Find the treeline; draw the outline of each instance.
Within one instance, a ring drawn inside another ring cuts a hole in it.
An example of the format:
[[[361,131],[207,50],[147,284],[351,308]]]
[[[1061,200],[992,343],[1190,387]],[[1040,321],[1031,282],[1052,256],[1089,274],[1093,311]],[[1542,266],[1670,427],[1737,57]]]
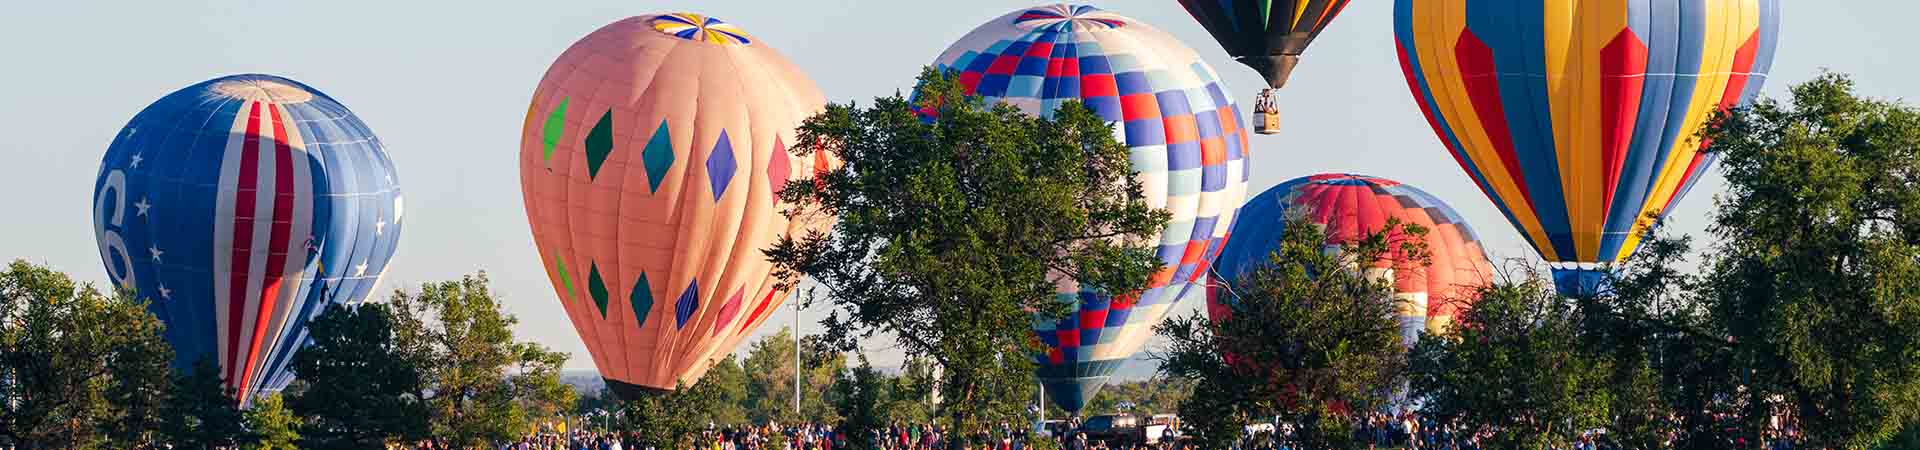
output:
[[[106,293],[44,266],[16,260],[0,273],[0,443],[27,449],[56,448],[145,449],[149,448],[362,449],[433,437],[461,448],[473,448],[523,436],[573,403],[575,395],[557,376],[568,355],[515,339],[511,330],[517,319],[505,312],[483,273],[451,281],[424,284],[417,292],[397,291],[383,303],[330,307],[308,325],[314,343],[296,355],[292,370],[299,379],[283,393],[258,396],[243,410],[211,361],[203,360],[183,372],[169,369],[174,354],[161,337],[162,325],[134,293]]]
[[[1856,96],[1847,77],[1827,75],[1793,88],[1790,102],[1764,101],[1719,117],[1702,138],[1728,184],[1710,215],[1709,243],[1696,251],[1692,239],[1652,233],[1629,262],[1615,269],[1596,295],[1563,295],[1524,263],[1464,299],[1473,303],[1449,336],[1425,335],[1415,343],[1402,342],[1394,332],[1392,287],[1351,270],[1390,252],[1419,255],[1424,250],[1390,239],[1393,229],[1324,252],[1325,233],[1304,220],[1291,223],[1268,268],[1236,281],[1230,318],[1217,323],[1197,314],[1164,323],[1159,332],[1173,342],[1162,370],[1196,380],[1193,396],[1181,406],[1191,434],[1206,448],[1225,448],[1241,438],[1248,423],[1275,421],[1291,425],[1296,448],[1357,448],[1354,430],[1371,413],[1411,409],[1423,428],[1492,448],[1574,448],[1577,442],[1599,443],[1603,448],[1692,449],[1823,448],[1909,448],[1920,440],[1920,301],[1920,187],[1920,108]],[[1425,231],[1410,225],[1398,229],[1414,236]]]

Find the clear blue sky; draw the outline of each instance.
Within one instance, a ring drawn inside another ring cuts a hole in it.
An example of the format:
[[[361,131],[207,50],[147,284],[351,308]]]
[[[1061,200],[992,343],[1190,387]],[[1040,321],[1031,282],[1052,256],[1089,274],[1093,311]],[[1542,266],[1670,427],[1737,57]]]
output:
[[[1033,3],[998,0],[734,0],[709,2],[621,1],[165,1],[40,1],[11,5],[0,20],[0,193],[0,258],[45,262],[87,280],[105,280],[91,232],[90,196],[96,171],[106,145],[132,115],[167,92],[219,75],[257,71],[285,76],[313,85],[350,106],[383,139],[403,178],[409,221],[384,291],[486,269],[520,321],[520,335],[575,355],[570,367],[591,367],[539,265],[522,208],[516,159],[518,135],[533,87],[554,58],[577,38],[620,17],[686,9],[731,21],[796,60],[834,101],[868,100],[909,87],[913,77],[952,41],[987,19]],[[1473,223],[1496,258],[1530,255],[1526,246],[1437,143],[1408,94],[1392,48],[1390,0],[1357,0],[1315,45],[1283,95],[1285,134],[1254,137],[1252,194],[1294,177],[1321,172],[1358,172],[1410,182],[1447,200]],[[1765,92],[1776,96],[1824,68],[1854,74],[1864,94],[1894,98],[1920,93],[1911,35],[1920,4],[1890,0],[1787,1],[1779,56]],[[1262,83],[1253,72],[1231,61],[1173,0],[1126,0],[1095,3],[1167,30],[1198,50],[1245,103]],[[1722,180],[1715,172],[1674,213],[1676,231],[1699,233]],[[875,344],[875,362],[888,365],[899,357]],[[802,331],[817,329],[818,311],[806,311]],[[768,335],[791,320],[771,320],[759,333]]]

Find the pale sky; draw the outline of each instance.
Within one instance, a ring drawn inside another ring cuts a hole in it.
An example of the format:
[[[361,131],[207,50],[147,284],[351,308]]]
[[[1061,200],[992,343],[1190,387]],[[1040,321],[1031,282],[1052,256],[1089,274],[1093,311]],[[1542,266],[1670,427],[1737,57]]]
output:
[[[380,136],[403,179],[408,223],[382,292],[486,269],[520,323],[518,335],[575,355],[569,367],[592,367],[542,270],[523,211],[516,158],[522,121],[533,89],[550,63],[572,42],[604,24],[629,16],[680,10],[716,15],[782,51],[813,77],[832,102],[868,101],[910,87],[914,76],[952,41],[986,20],[1035,3],[1000,0],[926,1],[915,0],[543,1],[166,1],[32,1],[8,6],[0,22],[0,164],[0,259],[27,258],[100,283],[105,277],[92,236],[91,195],[99,160],[115,134],[135,113],[168,92],[220,75],[255,72],[286,76],[318,88],[349,106]],[[1356,172],[1408,182],[1443,198],[1470,220],[1495,258],[1530,256],[1530,250],[1437,142],[1409,95],[1394,54],[1389,0],[1359,0],[1314,44],[1283,95],[1284,134],[1253,137],[1251,196],[1290,178],[1321,172]],[[1893,0],[1785,1],[1782,38],[1766,93],[1776,96],[1825,69],[1854,74],[1864,95],[1896,98],[1920,93],[1920,79],[1907,55],[1914,50],[1912,17],[1920,14],[1920,4]],[[1233,62],[1173,0],[1125,0],[1092,3],[1154,25],[1193,46],[1223,77],[1244,108],[1262,83],[1253,71]],[[1698,234],[1722,182],[1714,171],[1672,215],[1676,231]],[[879,343],[868,346],[877,365],[896,364],[900,355]],[[802,331],[815,333],[824,311],[804,311]],[[766,335],[791,323],[791,312],[769,321],[757,334]],[[1200,307],[1181,304],[1176,315]]]

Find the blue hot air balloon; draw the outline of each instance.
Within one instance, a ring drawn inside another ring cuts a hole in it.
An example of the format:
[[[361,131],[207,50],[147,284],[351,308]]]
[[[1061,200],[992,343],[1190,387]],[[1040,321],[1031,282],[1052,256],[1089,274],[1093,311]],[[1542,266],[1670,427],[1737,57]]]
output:
[[[96,239],[111,282],[150,301],[149,309],[166,324],[164,337],[175,349],[174,368],[186,368],[203,358],[215,362],[239,401],[283,388],[293,379],[289,369],[292,355],[308,341],[304,325],[329,304],[357,304],[377,286],[395,250],[403,217],[403,203],[393,165],[369,127],[333,98],[299,82],[269,75],[234,75],[198,83],[165,96],[136,115],[115,138],[102,161],[93,197]]]

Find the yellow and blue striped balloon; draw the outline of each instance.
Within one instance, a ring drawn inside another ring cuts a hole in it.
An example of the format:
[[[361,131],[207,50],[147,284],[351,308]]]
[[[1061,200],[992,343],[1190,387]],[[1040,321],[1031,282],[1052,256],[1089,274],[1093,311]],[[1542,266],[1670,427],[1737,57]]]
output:
[[[1654,218],[1664,216],[1712,163],[1711,155],[1701,153],[1700,132],[1713,112],[1749,103],[1758,93],[1773,59],[1780,15],[1779,0],[1397,0],[1394,12],[1397,49],[1412,94],[1436,133],[1458,162],[1554,270],[1556,285],[1568,295],[1590,295],[1599,290],[1609,267],[1631,253]]]

